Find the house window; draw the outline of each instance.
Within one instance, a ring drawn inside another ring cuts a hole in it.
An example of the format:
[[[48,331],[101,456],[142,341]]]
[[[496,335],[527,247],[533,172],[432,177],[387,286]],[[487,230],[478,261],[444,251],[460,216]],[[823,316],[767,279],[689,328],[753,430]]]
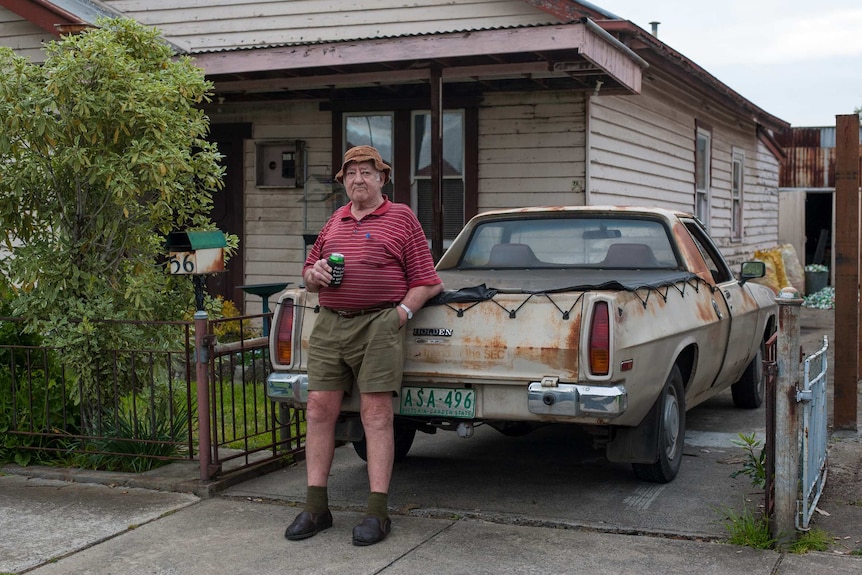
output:
[[[743,236],[743,214],[742,210],[743,204],[744,166],[745,161],[744,152],[734,149],[732,163],[731,200],[731,226],[732,238],[735,240],[742,240]]]
[[[433,215],[431,173],[431,117],[428,111],[397,110],[393,112],[350,112],[343,115],[343,150],[359,145],[369,145],[377,148],[385,162],[393,167],[393,180],[384,186],[383,191],[392,199],[396,198],[395,185],[396,173],[403,175],[409,173],[409,191],[407,187],[408,181],[404,180],[399,192],[400,201],[409,202],[429,239],[432,235]],[[442,117],[443,145],[443,230],[444,247],[448,247],[463,226],[467,217],[465,202],[466,145],[465,110],[446,110]]]
[[[345,114],[344,121],[344,150],[361,145],[368,145],[377,149],[384,161],[394,169],[393,162],[393,129],[394,119],[392,113],[377,113],[375,114]],[[383,188],[383,193],[393,198],[393,183],[391,179]]]
[[[443,233],[444,247],[448,247],[465,222],[464,195],[465,186],[464,177],[464,115],[462,111],[446,111],[442,117],[443,145],[442,187],[443,219]],[[412,145],[411,152],[412,159],[411,184],[411,204],[428,238],[432,236],[433,214],[431,170],[431,117],[429,112],[421,111],[412,113],[411,132]]]
[[[695,164],[695,214],[709,230],[709,217],[711,177],[710,171],[711,163],[711,132],[699,126],[696,133]]]

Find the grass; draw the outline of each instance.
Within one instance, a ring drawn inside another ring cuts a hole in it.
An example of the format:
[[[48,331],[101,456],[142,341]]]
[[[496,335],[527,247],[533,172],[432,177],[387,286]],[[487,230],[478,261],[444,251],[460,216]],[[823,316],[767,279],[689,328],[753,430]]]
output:
[[[768,523],[762,515],[754,515],[746,505],[740,514],[729,508],[724,511],[725,518],[724,523],[729,534],[727,542],[731,544],[745,546],[757,549],[773,549],[776,543],[775,539],[770,536]]]
[[[803,533],[790,545],[789,550],[791,553],[802,554],[812,551],[828,551],[833,538],[825,530],[815,527]]]
[[[272,441],[273,409],[280,421],[279,407],[277,403],[272,403],[267,396],[263,387],[252,383],[233,385],[228,383],[216,386],[216,392],[212,400],[216,408],[216,421],[211,421],[211,428],[217,429],[220,445],[236,449],[253,449],[270,445]],[[297,416],[297,411],[290,406],[288,413],[287,423],[293,422]],[[305,433],[305,421],[300,423],[300,432]]]
[[[728,533],[727,543],[737,545],[766,550],[775,549],[778,545],[778,540],[771,536],[767,519],[762,515],[755,515],[746,505],[740,514],[729,508],[724,510],[724,523]],[[803,554],[813,551],[828,551],[832,542],[831,534],[822,529],[814,527],[808,531],[803,532],[786,548],[790,553]],[[859,550],[850,554],[862,554],[862,550]]]

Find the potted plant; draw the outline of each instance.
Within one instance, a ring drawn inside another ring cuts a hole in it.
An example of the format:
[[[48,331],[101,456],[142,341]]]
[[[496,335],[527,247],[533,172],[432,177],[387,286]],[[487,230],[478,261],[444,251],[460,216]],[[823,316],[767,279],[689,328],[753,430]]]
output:
[[[809,264],[804,267],[805,277],[805,294],[813,294],[825,288],[828,282],[829,271],[827,266],[820,264]]]

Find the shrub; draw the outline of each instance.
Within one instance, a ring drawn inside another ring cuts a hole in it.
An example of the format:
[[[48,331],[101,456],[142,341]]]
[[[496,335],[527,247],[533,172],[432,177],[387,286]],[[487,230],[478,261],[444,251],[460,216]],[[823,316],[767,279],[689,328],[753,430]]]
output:
[[[184,440],[187,436],[190,419],[185,405],[169,398],[148,399],[138,396],[125,396],[117,409],[107,408],[103,409],[101,417],[90,425],[89,434],[103,437],[85,442],[84,447],[88,452],[77,457],[76,462],[80,467],[112,471],[144,472],[162,466],[186,452]]]
[[[69,399],[63,384],[62,372],[54,355],[50,350],[36,349],[41,342],[36,335],[22,333],[22,323],[10,321],[0,321],[0,438],[0,462],[14,462],[23,466],[36,462],[43,463],[56,458],[58,453],[64,453],[72,441],[35,435],[41,433],[56,433],[58,429],[64,433],[75,434],[80,426],[79,412]]]

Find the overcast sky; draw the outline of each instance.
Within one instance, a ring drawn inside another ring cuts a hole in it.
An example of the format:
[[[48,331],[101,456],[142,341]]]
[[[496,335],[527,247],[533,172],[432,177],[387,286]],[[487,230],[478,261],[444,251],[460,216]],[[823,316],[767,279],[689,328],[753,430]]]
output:
[[[658,36],[665,43],[706,70],[732,89],[767,112],[797,126],[834,126],[836,114],[853,114],[854,109],[862,107],[862,0],[711,0],[591,0],[594,4],[649,31],[651,21],[659,21]]]

